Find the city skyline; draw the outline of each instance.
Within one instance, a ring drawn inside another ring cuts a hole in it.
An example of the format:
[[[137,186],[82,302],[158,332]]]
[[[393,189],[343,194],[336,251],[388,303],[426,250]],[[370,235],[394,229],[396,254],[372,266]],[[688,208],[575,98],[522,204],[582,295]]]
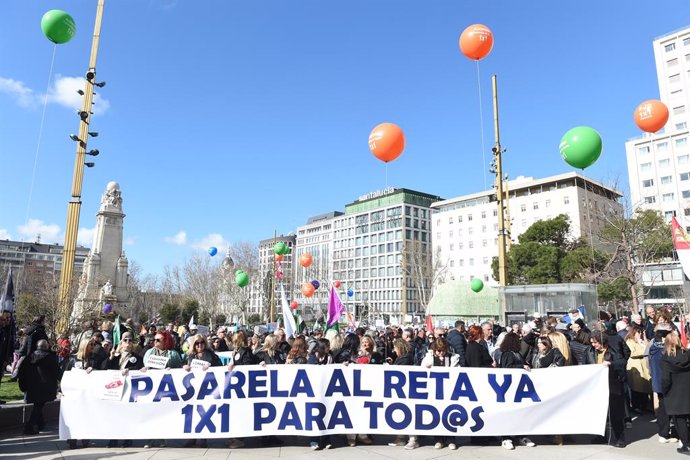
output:
[[[175,265],[213,245],[222,253],[227,242],[252,241],[296,231],[312,215],[341,210],[362,195],[389,187],[406,188],[450,198],[486,190],[493,180],[488,170],[493,140],[490,76],[498,74],[502,144],[508,148],[503,167],[512,179],[520,175],[538,178],[574,171],[559,157],[558,144],[563,133],[575,125],[590,125],[601,133],[605,145],[602,157],[585,175],[629,194],[624,141],[640,135],[631,118],[638,103],[659,97],[651,40],[686,25],[690,6],[679,0],[651,14],[647,2],[585,2],[576,11],[542,2],[473,5],[471,10],[448,0],[428,7],[412,2],[350,2],[346,5],[325,5],[308,1],[295,7],[268,0],[259,5],[230,5],[218,2],[195,7],[181,2],[106,2],[97,77],[109,84],[99,89],[92,124],[100,134],[88,144],[102,152],[85,174],[79,242],[90,246],[101,190],[111,179],[120,183],[123,193],[125,252],[148,273],[160,274],[165,265]],[[23,2],[10,0],[7,7],[15,20],[0,32],[0,54],[7,57],[0,68],[0,145],[4,166],[14,173],[0,183],[0,239],[31,240],[40,232],[43,241],[62,244],[75,146],[68,136],[79,126],[72,104],[81,102],[73,87],[86,70],[96,1]],[[40,33],[40,16],[50,8],[65,8],[77,21],[77,37],[57,49],[33,190],[30,186],[52,46]],[[481,22],[492,28],[496,41],[492,53],[480,62],[485,164],[483,169],[476,65],[460,54],[457,41],[464,27]],[[400,124],[407,138],[406,152],[386,169],[366,147],[370,130],[382,121]],[[563,28],[565,18],[579,27]]]

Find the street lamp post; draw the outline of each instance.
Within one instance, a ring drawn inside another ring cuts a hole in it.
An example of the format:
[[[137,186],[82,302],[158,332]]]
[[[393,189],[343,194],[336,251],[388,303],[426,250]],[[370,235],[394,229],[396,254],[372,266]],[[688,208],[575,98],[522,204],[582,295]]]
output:
[[[83,175],[85,163],[87,142],[89,135],[94,136],[98,133],[90,133],[89,129],[94,90],[96,84],[96,64],[102,19],[104,4],[104,0],[98,0],[95,24],[89,66],[86,77],[82,109],[79,114],[80,118],[79,136],[71,136],[77,144],[72,186],[71,198],[68,204],[68,209],[60,279],[58,319],[56,330],[58,334],[64,334],[68,332],[72,305],[71,296],[78,228],[80,215]],[[97,85],[103,86],[104,82]]]

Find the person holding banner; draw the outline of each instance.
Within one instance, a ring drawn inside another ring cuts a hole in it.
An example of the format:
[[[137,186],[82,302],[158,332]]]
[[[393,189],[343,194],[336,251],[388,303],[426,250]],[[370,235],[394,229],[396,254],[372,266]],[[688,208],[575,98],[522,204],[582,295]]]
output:
[[[688,431],[688,424],[690,420],[690,353],[683,349],[679,336],[675,332],[667,335],[664,340],[664,351],[662,359],[662,391],[664,395],[664,401],[668,415],[673,416],[674,423],[678,434],[679,441],[682,442],[682,447],[678,448],[677,452],[686,455],[690,455],[690,437]]]
[[[609,346],[609,341],[610,335],[602,331],[594,331],[590,338],[592,346],[593,361],[598,364],[602,364],[609,367],[609,405],[608,416],[611,428],[609,444],[618,448],[622,448],[626,447],[626,443],[624,439],[625,421],[625,392],[624,388],[626,360],[618,351],[616,348]]]
[[[305,338],[300,335],[295,338],[292,345],[291,349],[288,354],[286,360],[286,364],[307,364],[308,354],[307,344]]]
[[[472,325],[468,330],[467,344],[465,358],[466,367],[493,367],[493,360],[486,347],[481,342],[483,338],[482,328],[476,325]]]
[[[329,340],[323,338],[319,338],[316,345],[314,347],[313,351],[310,355],[307,363],[315,365],[329,365],[334,363],[330,352],[330,344]],[[327,450],[332,448],[332,443],[330,435],[322,435],[324,436],[312,437],[310,440],[310,448],[313,450],[317,450],[322,449]]]
[[[248,345],[247,337],[244,331],[238,331],[233,336],[233,364],[238,365],[249,365],[256,364],[254,355],[251,349]]]
[[[273,364],[285,364],[278,348],[279,343],[277,335],[271,334],[265,338],[263,346],[256,354],[256,360],[258,360],[260,365]]]
[[[375,341],[370,335],[363,335],[360,341],[360,345],[359,354],[354,359],[355,364],[383,364],[383,358],[381,354],[377,352]],[[346,434],[349,447],[355,447],[358,439],[362,444],[369,445],[373,442],[370,435],[366,434]]]

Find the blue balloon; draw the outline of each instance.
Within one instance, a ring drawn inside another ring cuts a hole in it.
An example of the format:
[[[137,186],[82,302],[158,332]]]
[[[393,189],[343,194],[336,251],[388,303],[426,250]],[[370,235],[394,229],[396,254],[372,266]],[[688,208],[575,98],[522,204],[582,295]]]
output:
[[[315,290],[319,288],[320,287],[320,283],[316,280],[310,281],[312,282],[310,283],[314,286]]]
[[[208,250],[208,252],[210,256],[214,256],[216,255],[218,251],[216,247],[210,247]]]
[[[354,294],[352,289],[348,289],[347,293],[348,297],[352,297],[353,295]]]
[[[113,308],[111,304],[105,304],[103,308],[103,313],[108,314],[112,312],[112,308]]]

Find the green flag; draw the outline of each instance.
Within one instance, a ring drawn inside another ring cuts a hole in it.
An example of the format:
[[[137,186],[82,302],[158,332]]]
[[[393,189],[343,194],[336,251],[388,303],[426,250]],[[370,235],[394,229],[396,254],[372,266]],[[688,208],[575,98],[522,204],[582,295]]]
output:
[[[116,318],[115,323],[113,329],[113,345],[115,349],[118,345],[121,339],[120,317],[119,314]]]

